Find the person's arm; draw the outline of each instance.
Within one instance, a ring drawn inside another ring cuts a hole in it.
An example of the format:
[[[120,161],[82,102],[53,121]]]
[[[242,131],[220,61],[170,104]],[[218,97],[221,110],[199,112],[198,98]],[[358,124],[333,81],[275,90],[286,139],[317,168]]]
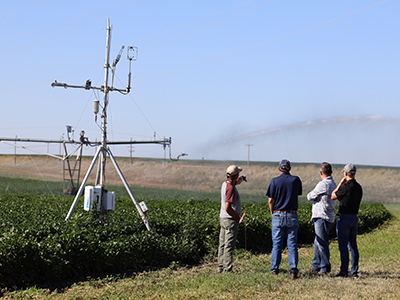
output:
[[[297,177],[300,183],[298,195],[302,195],[302,183],[299,177]]]
[[[307,194],[307,200],[310,201],[315,201],[319,199],[319,196],[325,193],[326,193],[326,186],[323,182],[319,182],[314,189]]]
[[[275,201],[275,199],[270,197],[269,200],[269,207],[271,215],[273,214],[273,209]]]
[[[337,185],[336,189],[332,192],[331,197],[332,200],[336,200],[340,201],[341,199],[341,197],[337,197],[336,192],[339,190],[340,186],[346,182],[347,182],[346,176],[345,178],[344,176],[338,185]]]
[[[240,220],[240,218],[235,211],[234,211],[232,207],[232,203],[230,202],[226,202],[225,205],[225,209],[228,214],[238,221]]]
[[[246,176],[240,176],[235,183],[235,185],[239,185],[240,184],[244,181],[248,182],[247,181]]]
[[[342,199],[339,199],[336,195],[337,189],[338,191],[339,186],[332,192],[331,197],[332,200],[336,200],[340,201]]]

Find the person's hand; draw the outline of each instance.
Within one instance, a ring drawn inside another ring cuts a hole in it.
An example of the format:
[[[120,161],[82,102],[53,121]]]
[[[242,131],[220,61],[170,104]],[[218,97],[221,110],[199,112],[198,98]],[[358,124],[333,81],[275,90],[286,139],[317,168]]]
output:
[[[344,176],[340,182],[340,185],[345,184],[343,183],[347,182],[346,176],[345,178]]]
[[[237,185],[243,182],[244,181],[248,182],[247,181],[247,180],[245,176],[240,176],[236,182],[235,184]]]

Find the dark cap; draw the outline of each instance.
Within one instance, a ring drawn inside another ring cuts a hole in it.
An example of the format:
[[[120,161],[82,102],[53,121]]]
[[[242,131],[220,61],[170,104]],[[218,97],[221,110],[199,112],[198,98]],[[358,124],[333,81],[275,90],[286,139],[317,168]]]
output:
[[[286,171],[290,171],[291,167],[290,161],[286,159],[283,159],[279,164],[279,169]]]

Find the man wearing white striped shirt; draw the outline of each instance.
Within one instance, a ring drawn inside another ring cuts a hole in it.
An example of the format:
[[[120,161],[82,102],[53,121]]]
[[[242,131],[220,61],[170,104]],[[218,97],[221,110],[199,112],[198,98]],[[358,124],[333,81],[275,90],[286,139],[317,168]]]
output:
[[[322,180],[316,186],[307,196],[308,201],[313,202],[312,213],[312,219],[314,223],[315,234],[314,247],[314,257],[312,263],[312,267],[309,272],[321,275],[325,275],[331,271],[329,244],[329,232],[334,225],[335,215],[335,209],[336,201],[331,199],[331,193],[336,189],[336,184],[332,177],[332,167],[328,162],[323,162],[320,167],[320,175]]]

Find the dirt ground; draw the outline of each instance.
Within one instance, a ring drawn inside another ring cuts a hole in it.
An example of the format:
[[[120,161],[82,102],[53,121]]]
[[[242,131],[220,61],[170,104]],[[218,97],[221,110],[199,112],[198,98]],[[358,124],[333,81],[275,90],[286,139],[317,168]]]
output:
[[[181,160],[177,162],[159,160],[135,159],[131,165],[129,158],[117,158],[117,162],[129,185],[147,187],[167,188],[183,190],[190,190],[218,192],[225,177],[225,171],[230,162],[200,161],[191,161]],[[26,178],[41,179],[63,181],[63,163],[55,158],[42,156],[26,156],[0,155],[0,176],[22,176]],[[398,196],[400,185],[400,168],[392,168],[359,166],[356,178],[364,188],[364,201],[377,201],[385,203],[399,203]],[[242,162],[243,174],[247,176],[248,182],[240,186],[241,193],[256,194],[264,194],[271,179],[279,175],[276,165],[259,164],[247,166],[247,162]],[[303,184],[303,196],[310,192],[320,179],[318,165],[314,164],[300,164],[292,167],[291,173],[300,177]],[[122,185],[121,180],[109,158],[106,165],[106,183],[111,184]],[[88,169],[92,159],[91,157],[83,157],[80,177],[81,181]],[[333,176],[336,182],[339,182],[342,176],[341,167],[334,168]],[[94,182],[97,169],[97,163],[89,178],[89,182]],[[72,160],[70,163],[72,170],[76,161]]]

